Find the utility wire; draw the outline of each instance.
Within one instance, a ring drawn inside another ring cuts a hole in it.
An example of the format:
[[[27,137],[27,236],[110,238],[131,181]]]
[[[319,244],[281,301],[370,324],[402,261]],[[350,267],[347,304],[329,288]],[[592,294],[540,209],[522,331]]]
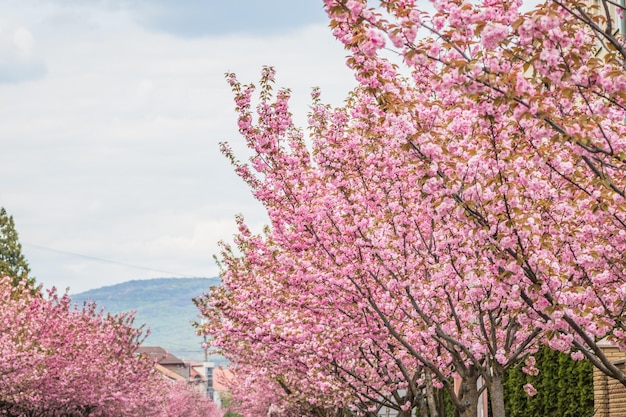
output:
[[[79,257],[86,259],[95,261],[123,266],[131,268],[163,273],[180,276],[191,277],[196,277],[192,275],[180,273],[154,268],[130,264],[111,260],[98,257],[60,250],[39,245],[29,243],[21,242],[22,245],[31,247],[43,250],[57,253],[67,255]]]

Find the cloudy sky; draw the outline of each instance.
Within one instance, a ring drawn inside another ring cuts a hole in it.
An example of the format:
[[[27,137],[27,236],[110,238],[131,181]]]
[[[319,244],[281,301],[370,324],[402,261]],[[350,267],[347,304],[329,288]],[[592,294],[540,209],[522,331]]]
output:
[[[230,90],[223,77],[226,71],[236,72],[242,81],[256,81],[263,65],[276,66],[278,84],[293,89],[293,110],[300,125],[305,123],[311,87],[321,86],[323,100],[338,105],[354,83],[351,73],[344,67],[345,54],[340,44],[332,38],[319,0],[184,0],[4,0],[0,4],[0,205],[12,214],[34,276],[47,287],[69,288],[72,293],[130,280],[160,277],[217,276],[217,268],[213,259],[219,240],[232,241],[235,214],[242,213],[256,231],[265,223],[263,211],[217,149],[219,141],[228,141],[241,150],[243,141],[238,137]]]

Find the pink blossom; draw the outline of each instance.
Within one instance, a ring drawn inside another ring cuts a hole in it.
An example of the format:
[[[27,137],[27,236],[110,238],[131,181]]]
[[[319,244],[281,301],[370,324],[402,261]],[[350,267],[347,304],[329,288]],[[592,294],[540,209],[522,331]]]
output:
[[[537,390],[536,389],[532,384],[528,383],[523,386],[524,390],[528,396],[532,397],[536,395],[537,394]]]
[[[353,16],[359,16],[365,7],[365,6],[361,1],[357,0],[348,0],[345,4],[345,5]]]
[[[498,23],[494,24],[490,24],[486,26],[481,33],[481,41],[484,47],[488,49],[492,49],[496,47],[508,34],[508,28],[504,25]]]
[[[371,29],[367,31],[367,39],[359,46],[365,55],[371,57],[375,55],[377,50],[383,48],[385,45],[385,40],[382,34],[375,30]]]

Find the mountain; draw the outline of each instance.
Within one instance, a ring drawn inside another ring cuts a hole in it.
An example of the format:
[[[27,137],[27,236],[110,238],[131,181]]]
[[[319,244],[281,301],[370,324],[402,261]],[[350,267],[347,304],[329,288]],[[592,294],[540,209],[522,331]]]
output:
[[[199,312],[191,300],[209,290],[211,286],[216,286],[220,284],[219,278],[157,278],[145,280],[135,280],[91,290],[77,294],[71,296],[73,301],[81,305],[84,301],[91,300],[96,302],[99,307],[104,307],[106,312],[117,313],[135,311],[135,323],[137,327],[143,324],[152,331],[143,344],[149,346],[160,346],[182,359],[196,360],[200,361],[204,360],[204,352],[202,348],[203,338],[195,334],[195,330],[190,322],[200,320],[198,316]],[[207,359],[215,362],[224,363],[224,358],[217,356],[212,356]]]

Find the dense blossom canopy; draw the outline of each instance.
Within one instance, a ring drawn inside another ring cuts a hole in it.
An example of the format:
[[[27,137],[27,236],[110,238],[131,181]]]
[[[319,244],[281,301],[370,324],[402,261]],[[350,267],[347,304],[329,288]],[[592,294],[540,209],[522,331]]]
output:
[[[135,354],[142,339],[142,330],[133,327],[132,315],[108,315],[97,309],[95,304],[89,302],[77,310],[67,295],[60,295],[53,289],[45,295],[33,289],[29,281],[23,280],[14,287],[12,276],[0,280],[0,413],[7,416],[60,417],[111,417],[137,415],[149,417],[182,416],[215,417],[221,415],[215,404],[193,393],[189,388],[175,386],[155,372],[153,359]]]
[[[610,9],[590,8],[580,1],[549,1],[524,14],[521,1],[432,0],[432,13],[421,9],[422,2],[403,0],[380,1],[372,8],[363,0],[325,0],[334,35],[351,51],[348,61],[360,85],[338,110],[322,104],[315,90],[307,138],[293,125],[288,109],[288,89],[272,95],[273,71],[265,68],[254,116],[253,85],[241,85],[232,74],[227,76],[235,94],[240,132],[254,153],[248,165],[239,162],[226,145],[224,150],[257,199],[266,206],[271,223],[262,235],[252,234],[241,219],[236,251],[225,244],[221,259],[224,285],[199,302],[209,321],[205,329],[218,347],[245,372],[248,397],[238,397],[242,404],[258,403],[249,416],[273,411],[283,415],[309,413],[372,413],[382,406],[434,416],[433,389],[445,389],[461,415],[475,415],[479,392],[488,390],[494,415],[503,417],[502,376],[506,369],[523,361],[527,372],[534,373],[532,354],[540,343],[590,362],[626,385],[626,376],[605,357],[596,343],[604,337],[624,348],[626,218],[624,160],[626,153],[624,50],[612,27]],[[462,390],[453,389],[452,378],[462,381]]]

